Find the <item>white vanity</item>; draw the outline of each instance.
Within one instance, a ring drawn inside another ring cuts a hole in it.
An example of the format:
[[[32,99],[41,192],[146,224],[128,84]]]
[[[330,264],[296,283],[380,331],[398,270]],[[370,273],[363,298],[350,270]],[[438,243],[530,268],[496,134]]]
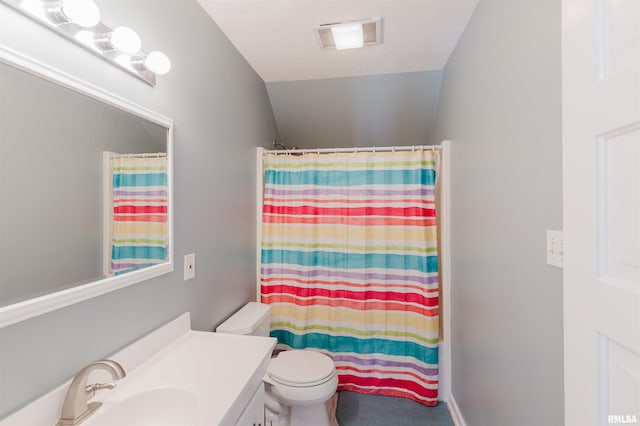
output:
[[[127,376],[117,382],[114,390],[100,390],[91,401],[103,402],[102,406],[81,424],[85,426],[165,426],[187,425],[191,426],[218,425],[258,426],[264,423],[263,404],[264,394],[262,379],[265,373],[275,342],[273,338],[233,335],[194,331],[190,327],[190,315],[186,313],[108,358],[116,361],[124,367]],[[58,420],[69,383],[65,384],[0,422],[0,426],[54,426]],[[100,371],[94,371],[88,383],[113,381]]]

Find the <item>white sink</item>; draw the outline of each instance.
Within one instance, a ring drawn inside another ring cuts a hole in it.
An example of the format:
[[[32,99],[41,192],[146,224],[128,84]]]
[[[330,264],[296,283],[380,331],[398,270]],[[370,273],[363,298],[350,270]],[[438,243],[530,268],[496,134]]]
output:
[[[88,402],[103,402],[101,406],[83,422],[81,426],[192,426],[235,425],[256,392],[261,386],[275,342],[274,338],[245,336],[194,331],[190,330],[190,315],[187,313],[108,358],[120,363],[126,372],[126,377],[115,382],[117,386],[112,390],[101,390]],[[58,422],[69,382],[1,421],[0,426],[53,425]],[[88,384],[112,382],[111,377],[104,371],[96,370],[89,377]]]
[[[140,393],[121,399],[115,398],[105,403],[90,417],[83,423],[88,426],[137,426],[148,425],[161,426],[194,425],[202,424],[203,420],[198,418],[199,409],[197,399],[187,391],[171,388],[159,388]]]

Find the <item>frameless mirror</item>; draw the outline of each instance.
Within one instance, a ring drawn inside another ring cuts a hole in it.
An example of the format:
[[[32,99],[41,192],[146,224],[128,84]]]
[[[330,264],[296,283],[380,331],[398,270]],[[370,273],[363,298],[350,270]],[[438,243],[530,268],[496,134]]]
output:
[[[172,250],[171,181],[172,121],[4,48],[0,52],[0,327],[168,272],[173,269]]]

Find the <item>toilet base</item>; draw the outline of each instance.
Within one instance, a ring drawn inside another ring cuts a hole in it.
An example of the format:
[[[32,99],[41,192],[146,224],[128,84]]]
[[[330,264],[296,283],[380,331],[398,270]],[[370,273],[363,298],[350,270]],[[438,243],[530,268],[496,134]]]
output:
[[[275,413],[271,411],[265,407],[265,425],[272,426],[289,426],[289,412],[285,413]]]
[[[290,411],[290,407],[283,404],[274,397],[271,391],[271,384],[265,384],[265,399],[264,403],[265,409],[264,408],[265,416],[265,425],[274,426],[289,426]]]
[[[279,401],[273,394],[274,388],[267,382],[265,396],[265,424],[271,426],[329,426],[331,425],[325,402],[319,402],[306,405],[286,405]]]
[[[330,426],[330,421],[324,404],[318,404],[314,405],[289,407],[288,411],[279,413],[271,411],[268,407],[265,407],[265,424],[271,426]]]
[[[317,404],[303,406],[292,406],[290,413],[290,422],[289,426],[330,426],[329,418],[326,410],[325,403]]]

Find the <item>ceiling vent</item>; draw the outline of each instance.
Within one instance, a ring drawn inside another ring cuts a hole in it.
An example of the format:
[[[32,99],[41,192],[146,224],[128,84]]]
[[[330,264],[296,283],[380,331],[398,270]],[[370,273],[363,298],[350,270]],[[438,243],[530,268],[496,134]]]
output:
[[[324,24],[314,27],[314,33],[321,49],[336,49],[336,41],[334,38],[335,30],[342,28],[360,26],[362,30],[362,46],[377,44],[381,43],[381,18],[373,18],[367,20],[332,23]],[[360,46],[349,46],[352,47],[362,47]]]

